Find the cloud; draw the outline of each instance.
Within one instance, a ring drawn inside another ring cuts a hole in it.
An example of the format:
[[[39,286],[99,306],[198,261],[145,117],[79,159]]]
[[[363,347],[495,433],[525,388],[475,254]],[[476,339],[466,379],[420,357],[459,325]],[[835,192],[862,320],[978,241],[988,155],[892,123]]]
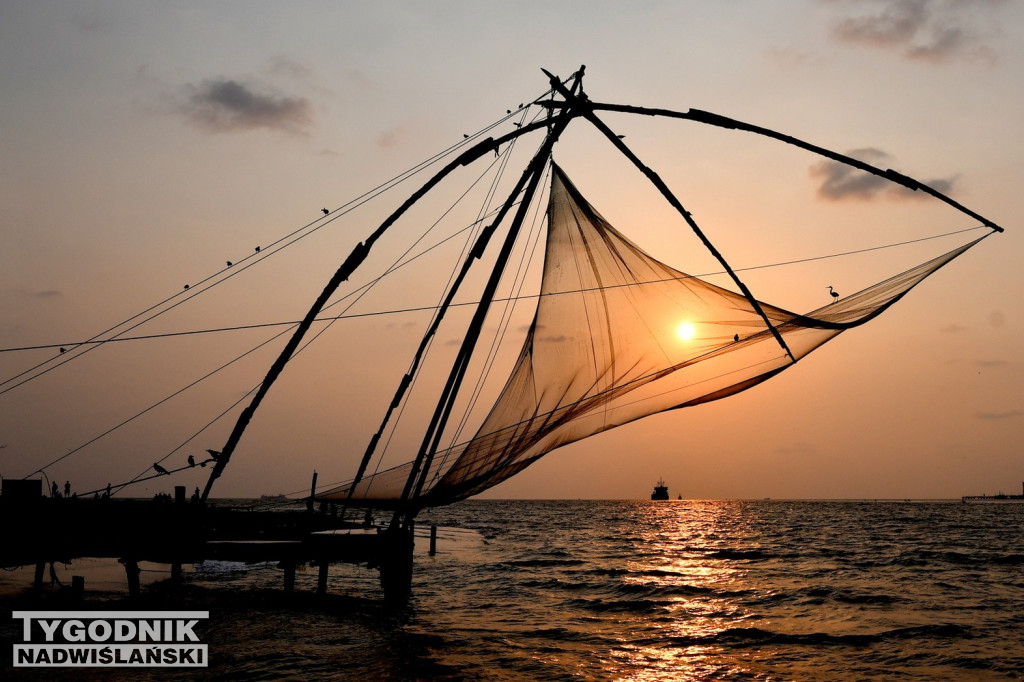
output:
[[[16,295],[22,298],[28,299],[51,300],[63,297],[64,295],[62,291],[50,289],[44,290],[35,290],[24,288],[19,288],[15,290]]]
[[[990,22],[995,22],[991,10],[1005,4],[1004,0],[976,0],[970,3],[959,0],[871,0],[858,2],[832,2],[833,5],[841,5],[858,9],[869,8],[867,13],[854,16],[847,16],[837,21],[833,28],[833,35],[842,42],[898,52],[905,59],[938,63],[960,58],[992,60],[996,51],[987,43],[997,31]]]
[[[825,160],[811,166],[809,170],[811,177],[821,179],[817,192],[820,197],[828,201],[857,200],[870,200],[882,196],[898,199],[923,198],[927,196],[906,188],[882,177],[874,175],[837,161]],[[891,158],[890,154],[875,148],[863,148],[846,152],[846,155],[877,167],[885,167]],[[955,178],[928,180],[925,184],[942,193],[946,194],[953,190]]]
[[[818,448],[812,444],[804,441],[798,441],[790,444],[781,446],[774,450],[776,455],[804,457],[815,456],[819,454]]]
[[[187,85],[184,90],[184,96],[178,107],[179,112],[185,115],[190,122],[207,131],[218,133],[244,131],[263,128],[301,135],[313,122],[313,109],[309,100],[301,97],[290,97],[272,92],[262,91],[255,86],[234,79],[220,78],[204,81],[199,85]]]
[[[1015,419],[1024,416],[1024,411],[1018,410],[1009,410],[1011,411],[997,412],[977,412],[976,417],[983,420],[996,420]]]

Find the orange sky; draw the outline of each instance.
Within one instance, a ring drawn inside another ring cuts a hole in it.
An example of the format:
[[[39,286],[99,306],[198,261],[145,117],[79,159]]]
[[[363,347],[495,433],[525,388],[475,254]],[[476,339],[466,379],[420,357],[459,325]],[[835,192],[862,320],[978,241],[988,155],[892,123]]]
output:
[[[1007,228],[944,269],[872,324],[850,331],[770,382],[728,400],[650,418],[553,452],[488,497],[644,498],[660,476],[684,498],[944,497],[1020,490],[1024,428],[1024,312],[1019,188],[1024,160],[1014,133],[1024,118],[1024,5],[1008,2],[802,0],[776,3],[644,3],[386,4],[257,3],[144,6],[133,3],[6,3],[0,10],[0,236],[0,349],[75,344],[171,297],[203,292],[202,281],[234,263],[226,282],[126,334],[132,336],[298,320],[349,251],[419,180],[275,253],[275,241],[479,130],[547,89],[541,66],[564,76],[586,63],[585,89],[594,100],[686,110],[693,107],[763,125],[926,181]],[[281,331],[277,327],[107,344],[86,354],[49,348],[0,355],[0,475],[18,478],[67,454],[45,474],[82,492],[133,478],[165,456],[168,469],[223,443],[232,421],[222,418],[182,449],[175,449],[256,385],[283,342],[278,339],[101,439],[85,444]],[[734,267],[747,268],[913,240],[975,225],[955,212],[843,176],[806,153],[740,132],[609,114],[605,118],[638,155],[661,174]],[[315,467],[323,484],[348,479],[417,343],[424,312],[341,320],[293,362],[263,406],[214,495],[253,495],[303,490]],[[610,222],[657,258],[694,275],[718,270],[666,204],[608,144],[578,121],[556,148],[556,158],[582,192]],[[741,274],[757,297],[804,313],[828,302],[827,284],[850,293],[967,238]],[[434,304],[458,251],[455,240],[399,272],[357,308],[364,312]],[[397,257],[461,191],[454,182],[381,242],[358,281]],[[149,495],[175,484],[202,485],[204,469],[130,487],[124,494]],[[473,221],[479,198],[432,232],[427,245]],[[10,378],[36,367],[47,372],[20,386]],[[521,162],[540,141],[535,136],[515,150]],[[454,331],[438,342],[438,356],[452,347]],[[512,131],[510,120],[489,135]]]

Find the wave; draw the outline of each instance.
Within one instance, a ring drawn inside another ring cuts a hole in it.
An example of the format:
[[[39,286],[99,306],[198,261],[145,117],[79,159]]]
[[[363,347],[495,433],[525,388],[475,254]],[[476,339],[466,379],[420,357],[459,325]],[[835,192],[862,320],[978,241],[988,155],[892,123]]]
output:
[[[638,645],[665,648],[717,645],[736,647],[746,647],[780,645],[823,646],[861,646],[895,640],[920,639],[934,639],[949,640],[970,638],[970,630],[959,625],[947,623],[941,624],[903,627],[876,633],[834,634],[821,632],[809,633],[780,633],[758,628],[729,628],[713,634],[650,638],[633,642]]]
[[[736,560],[760,560],[774,557],[774,555],[759,549],[720,549],[711,551],[706,555],[710,558]]]
[[[501,563],[502,566],[510,566],[519,568],[542,567],[573,566],[583,565],[588,562],[577,559],[547,559],[539,558],[537,559],[527,559],[506,561]]]

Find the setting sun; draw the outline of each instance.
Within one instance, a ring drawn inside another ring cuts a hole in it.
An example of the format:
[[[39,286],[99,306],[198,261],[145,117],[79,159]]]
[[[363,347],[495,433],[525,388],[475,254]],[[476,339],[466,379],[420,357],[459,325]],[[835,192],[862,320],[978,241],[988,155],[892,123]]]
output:
[[[676,333],[681,340],[687,341],[692,339],[695,334],[695,328],[692,323],[683,321],[677,328]]]

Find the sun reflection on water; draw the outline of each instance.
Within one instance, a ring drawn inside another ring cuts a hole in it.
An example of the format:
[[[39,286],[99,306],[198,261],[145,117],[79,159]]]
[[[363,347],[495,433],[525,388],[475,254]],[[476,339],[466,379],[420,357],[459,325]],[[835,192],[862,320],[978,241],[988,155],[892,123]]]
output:
[[[720,504],[682,501],[644,507],[645,518],[637,519],[639,532],[633,545],[636,558],[628,562],[628,571],[623,577],[623,583],[657,596],[664,612],[654,625],[657,634],[648,634],[653,623],[649,617],[637,617],[637,627],[648,632],[640,641],[630,636],[613,655],[612,670],[619,668],[626,672],[614,679],[629,680],[673,680],[718,678],[749,674],[749,669],[721,661],[722,646],[712,643],[715,636],[757,616],[737,603],[735,596],[750,591],[750,578],[746,569],[734,561],[724,561],[723,556],[735,556],[735,551],[724,542],[737,536],[736,517]]]

